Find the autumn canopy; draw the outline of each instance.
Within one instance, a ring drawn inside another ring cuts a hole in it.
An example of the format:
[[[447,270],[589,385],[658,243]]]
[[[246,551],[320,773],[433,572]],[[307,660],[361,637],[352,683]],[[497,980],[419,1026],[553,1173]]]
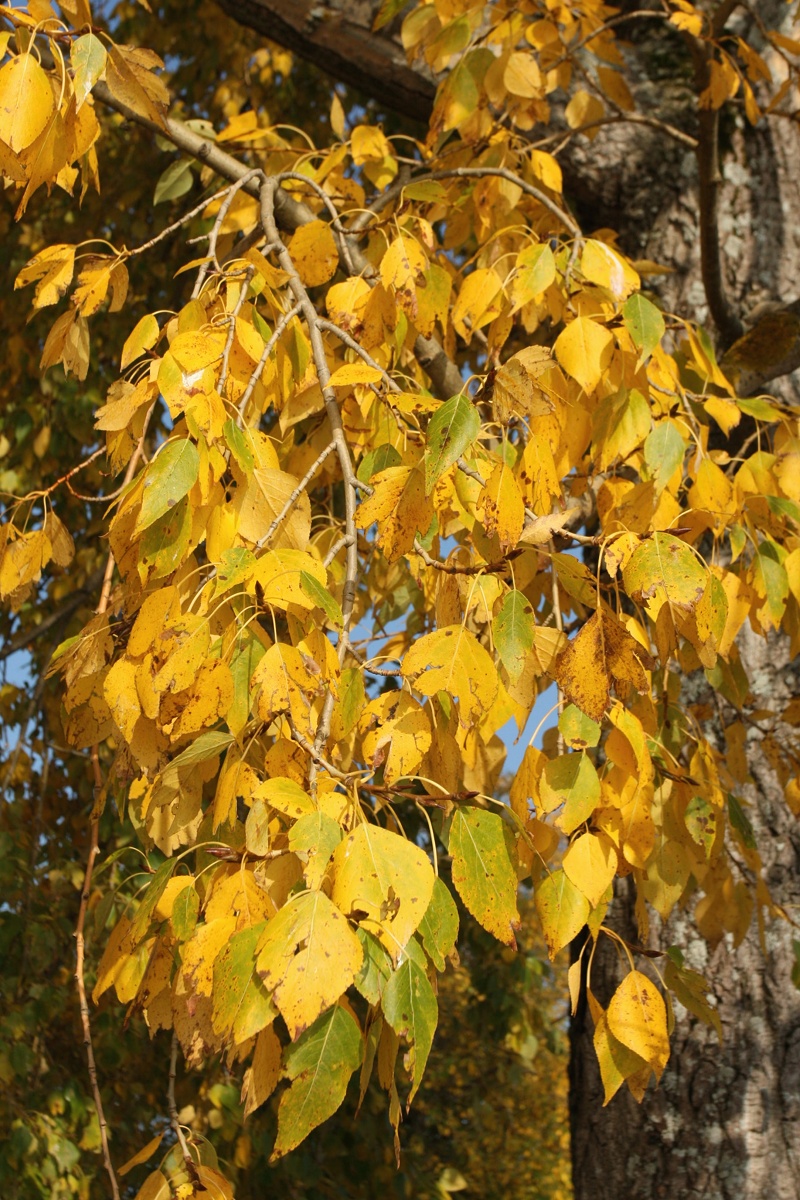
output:
[[[107,22],[83,0],[0,8],[0,163],[9,211],[27,234],[5,287],[34,317],[23,336],[43,375],[28,442],[4,426],[0,585],[7,639],[30,650],[34,700],[49,696],[50,738],[6,758],[6,784],[21,787],[53,752],[87,867],[77,925],[78,997],[87,1043],[98,1004],[124,1041],[125,1008],[162,1044],[164,1145],[143,1130],[141,1200],[196,1193],[233,1197],[233,1175],[209,1157],[175,1109],[175,1075],[221,1060],[240,1084],[245,1118],[268,1102],[277,1114],[270,1154],[277,1163],[377,1074],[395,1133],[422,1084],[437,1025],[437,979],[455,953],[461,912],[512,951],[524,919],[539,924],[552,959],[584,932],[568,976],[572,1007],[587,1002],[606,1103],[624,1086],[640,1101],[667,1067],[676,1004],[717,1029],[706,981],[668,943],[642,954],[651,926],[687,905],[694,933],[712,943],[781,918],[763,875],[745,798],[748,682],[736,643],[741,631],[800,639],[800,441],[795,414],[762,392],[770,373],[716,307],[718,339],[657,299],[661,263],[626,256],[612,230],[581,227],[562,182],[560,143],[638,116],[610,8],[596,0],[572,4],[383,1],[373,33],[399,29],[408,60],[432,80],[432,116],[413,136],[329,88],[309,130],[286,124],[258,90],[293,69],[285,51],[248,58],[249,89],[189,108],[175,49],[137,39],[155,20],[127,5]],[[753,125],[781,94],[762,56],[685,0],[658,9],[668,35],[693,43],[706,68],[697,108],[705,122],[738,94]],[[126,188],[102,217],[106,171],[120,173],[130,138],[161,170],[154,197]],[[612,997],[592,992],[594,947],[614,940],[626,968]],[[620,878],[635,887],[638,942],[623,939],[605,919]],[[703,680],[724,723],[724,741],[709,737],[692,680]],[[776,33],[772,41],[793,80],[800,44]],[[784,769],[787,804],[800,814],[797,769]],[[93,1099],[105,1092],[88,1045]],[[115,1189],[112,1122],[105,1185]],[[22,727],[22,696],[4,717]]]

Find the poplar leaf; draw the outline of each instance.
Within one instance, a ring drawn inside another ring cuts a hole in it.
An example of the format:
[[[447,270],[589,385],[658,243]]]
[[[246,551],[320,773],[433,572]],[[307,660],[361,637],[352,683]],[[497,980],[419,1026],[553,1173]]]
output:
[[[319,286],[329,281],[335,273],[338,266],[338,252],[334,236],[329,225],[321,220],[314,220],[301,225],[294,233],[289,244],[289,251],[299,274],[304,284],[309,287]]]
[[[157,319],[154,315],[148,314],[139,321],[124,343],[121,358],[120,366],[122,371],[148,350],[154,346],[158,339],[160,331]]]
[[[278,1113],[278,1131],[271,1161],[281,1157],[300,1144],[308,1134],[336,1111],[343,1101],[350,1077],[360,1064],[363,1050],[362,1032],[348,1007],[339,1004],[323,1015],[286,1051],[285,1068],[292,1085],[281,1097]]]
[[[0,138],[15,154],[31,146],[45,129],[54,113],[55,99],[48,77],[32,53],[18,55],[0,69]]]
[[[570,844],[563,858],[563,869],[568,878],[583,894],[593,908],[599,903],[616,873],[617,865],[617,856],[616,851],[610,842],[592,833],[581,834]]]
[[[418,927],[431,900],[435,876],[426,854],[414,843],[382,827],[362,823],[337,846],[333,856],[334,877],[332,899],[341,911],[357,920],[360,926],[377,937],[395,959]]]
[[[427,425],[427,449],[425,459],[425,495],[431,493],[437,481],[464,453],[472,444],[480,432],[480,416],[469,396],[462,392],[439,407]]]
[[[367,704],[359,725],[363,738],[363,752],[365,760],[377,771],[382,765],[384,782],[390,784],[405,776],[413,776],[433,742],[430,721],[423,707],[406,692],[397,690],[388,692]]]
[[[384,1014],[389,1024],[397,1035],[406,1039],[411,1046],[408,1064],[412,1080],[412,1087],[407,1100],[407,1106],[411,1103],[421,1083],[438,1019],[438,1006],[435,994],[427,975],[424,964],[424,956],[420,952],[421,963],[410,947],[402,962],[391,974],[383,991],[381,1002]]]
[[[244,1105],[244,1119],[264,1103],[273,1092],[279,1080],[282,1060],[282,1046],[273,1028],[267,1027],[258,1034],[252,1063],[244,1075],[241,1098]]]
[[[458,910],[451,894],[444,882],[437,876],[434,883],[433,893],[428,907],[419,926],[418,932],[425,950],[439,971],[445,971],[446,960],[454,951],[459,929],[459,919]]]
[[[658,493],[664,490],[672,476],[683,461],[686,449],[686,445],[676,425],[669,421],[662,421],[648,436],[644,443],[643,449],[645,461]]]
[[[145,479],[142,506],[136,525],[136,532],[141,533],[181,500],[196,482],[199,469],[199,458],[196,446],[188,439],[177,439],[167,443],[148,467]]]
[[[532,650],[534,639],[535,620],[532,606],[524,594],[515,589],[511,589],[504,598],[500,609],[492,621],[492,635],[498,654],[512,681],[516,681],[522,673],[526,658]]]
[[[448,846],[453,859],[452,870],[453,882],[466,906],[479,923],[500,941],[512,947],[516,946],[515,932],[519,927],[519,916],[516,903],[517,876],[513,836],[507,823],[497,814],[473,808],[460,808],[453,815],[448,832]]]
[[[646,606],[648,614],[655,619],[664,604],[685,611],[693,609],[704,592],[708,578],[708,570],[685,542],[667,533],[655,533],[652,537],[640,543],[622,571],[626,592],[633,600]]]
[[[600,800],[600,782],[595,768],[585,751],[561,755],[547,762],[540,781],[540,801],[545,812],[550,812],[563,804],[564,809],[556,824],[566,833],[570,834],[592,815]]]
[[[233,934],[214,960],[212,1002],[212,1021],[215,1031],[231,1037],[236,1046],[257,1034],[274,1020],[277,1011],[268,992],[255,972],[256,960],[256,947],[268,923],[263,921]]]
[[[645,361],[659,344],[665,332],[665,322],[660,310],[640,293],[636,293],[628,298],[622,309],[625,325],[635,345],[640,352],[640,361]]]
[[[442,690],[460,701],[460,720],[466,726],[491,707],[498,689],[498,676],[491,657],[473,634],[459,625],[451,625],[419,638],[405,655],[401,668],[403,676],[411,679],[416,690],[429,697]]]
[[[590,912],[589,902],[583,894],[569,879],[564,870],[560,869],[544,876],[536,889],[535,896],[536,906],[551,959],[578,934],[585,924]]]
[[[352,983],[361,965],[363,954],[360,942],[335,904],[322,891],[308,891],[294,897],[269,920],[257,944],[256,971],[285,1021],[291,1037],[294,1041],[328,1008],[337,1001]]]
[[[88,97],[96,82],[103,77],[105,71],[107,56],[105,48],[100,40],[92,33],[88,33],[73,41],[70,52],[70,60],[73,70],[73,85],[77,103],[75,107],[79,110]]]
[[[593,392],[611,361],[614,343],[613,335],[608,329],[587,317],[577,317],[559,335],[554,345],[554,352],[561,366],[588,393]]]
[[[321,608],[335,628],[341,628],[344,620],[341,608],[337,601],[315,576],[306,571],[300,571],[300,584],[303,591],[316,607]]]
[[[615,992],[607,1011],[608,1028],[618,1041],[648,1062],[659,1078],[669,1058],[669,1045],[665,1004],[660,992],[652,982],[640,972],[635,970],[628,973]]]

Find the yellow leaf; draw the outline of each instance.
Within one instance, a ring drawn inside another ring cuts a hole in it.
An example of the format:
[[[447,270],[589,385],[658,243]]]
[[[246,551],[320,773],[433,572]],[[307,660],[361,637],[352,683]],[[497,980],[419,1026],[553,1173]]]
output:
[[[586,136],[591,140],[596,136],[597,130],[596,126],[603,118],[605,114],[605,108],[601,101],[584,89],[579,89],[572,97],[565,110],[565,116],[567,123],[571,129],[581,129],[586,126],[590,127],[586,132]]]
[[[419,243],[410,238],[401,236],[391,243],[381,261],[380,268],[381,279],[386,289],[393,289],[398,303],[412,320],[417,314],[416,288],[426,286],[425,272],[428,266],[428,260]]]
[[[581,258],[581,272],[587,280],[611,292],[615,300],[622,301],[640,287],[640,278],[636,272],[622,256],[605,243],[590,238],[586,243]]]
[[[105,678],[103,692],[116,724],[128,744],[133,740],[135,725],[141,715],[141,706],[136,685],[136,665],[128,659],[120,659],[113,664]]]
[[[590,909],[588,900],[561,869],[543,877],[536,889],[535,902],[549,954],[551,959],[578,934],[586,922]]]
[[[384,694],[367,705],[359,724],[363,737],[363,756],[375,772],[383,765],[385,783],[390,784],[405,776],[413,776],[432,743],[431,726],[425,711],[416,700],[405,692],[395,690]]]
[[[55,100],[50,80],[32,53],[17,55],[0,70],[0,139],[7,144],[15,154],[31,146],[45,129],[54,112]]]
[[[361,943],[340,911],[322,891],[309,891],[294,897],[269,921],[257,947],[256,969],[266,989],[270,992],[285,1021],[293,1041],[342,995],[352,983],[363,959]]]
[[[300,226],[295,232],[289,244],[289,251],[299,274],[304,284],[309,287],[320,286],[332,278],[338,268],[338,252],[334,236],[329,225],[321,220],[315,220]]]
[[[282,1053],[281,1043],[271,1026],[258,1033],[251,1067],[245,1072],[242,1089],[241,1100],[244,1105],[244,1115],[245,1119],[257,1108],[267,1100],[276,1087],[280,1077]]]
[[[633,111],[636,106],[627,83],[623,74],[608,67],[598,66],[597,73],[601,88],[605,95],[619,108],[627,112]]]
[[[611,360],[615,339],[610,331],[588,317],[578,317],[563,330],[555,342],[554,351],[559,362],[566,372],[576,380],[587,393],[595,390]]]
[[[442,690],[459,699],[460,723],[466,727],[478,720],[490,709],[498,689],[498,675],[491,657],[473,634],[460,625],[452,625],[419,638],[405,655],[402,665],[403,676],[411,680],[415,689],[428,697]]]
[[[268,552],[260,557],[245,580],[248,592],[255,593],[261,605],[286,609],[288,605],[296,605],[307,611],[313,610],[316,602],[303,589],[300,576],[304,573],[312,575],[324,588],[327,583],[327,571],[320,561],[307,552],[290,549],[283,549]]]
[[[383,377],[380,370],[362,361],[357,362],[345,364],[337,368],[330,377],[330,384],[335,387],[351,387],[356,384],[379,383]]]
[[[494,381],[493,405],[497,419],[505,423],[513,416],[532,417],[541,416],[553,411],[553,405],[543,389],[544,376],[548,369],[554,365],[550,352],[546,347],[532,346],[519,351],[497,370]]]
[[[332,899],[341,911],[357,920],[362,928],[378,937],[395,960],[419,925],[431,900],[435,877],[426,853],[413,842],[382,827],[364,823],[338,845],[333,856],[334,877]]]
[[[238,533],[244,540],[257,544],[265,537],[274,520],[284,512],[299,482],[295,476],[269,467],[255,468],[244,485],[237,490],[233,505],[238,515]],[[309,541],[311,523],[310,501],[307,493],[303,492],[296,497],[271,536],[269,543],[271,548],[286,547],[304,551]]]
[[[499,315],[502,298],[503,281],[494,268],[479,268],[467,276],[462,285],[452,311],[452,321],[457,332],[469,342],[473,332]]]
[[[496,534],[503,552],[516,545],[522,532],[525,518],[525,505],[517,482],[511,469],[504,461],[496,465],[487,481],[479,501],[479,508],[482,512],[485,529],[489,536]]]
[[[612,844],[606,839],[591,833],[581,835],[570,844],[564,856],[563,867],[566,875],[585,897],[593,908],[599,903],[614,877],[617,867],[617,854]]]
[[[642,1058],[616,1039],[609,1029],[606,1013],[601,1010],[595,1021],[595,1029],[593,1041],[604,1089],[604,1106],[608,1104],[626,1079],[634,1075],[644,1068],[650,1073],[650,1069]]]
[[[20,271],[15,280],[15,289],[38,280],[33,299],[34,307],[40,308],[57,303],[67,290],[72,280],[74,270],[75,246],[60,244],[49,247],[38,254]]]
[[[528,98],[538,98],[544,94],[544,89],[542,75],[533,53],[522,51],[514,51],[510,56],[506,65],[503,77],[503,83],[505,87],[512,95]]]
[[[271,721],[276,715],[287,713],[299,730],[305,734],[309,733],[311,713],[310,703],[314,696],[322,689],[323,681],[316,664],[305,658],[297,648],[283,644],[277,644],[270,647],[258,665],[252,679],[252,686],[260,689],[257,704],[258,715],[265,721]]]
[[[669,1057],[669,1044],[665,1003],[658,989],[644,974],[634,970],[629,973],[615,991],[607,1011],[608,1028],[618,1041],[650,1064],[657,1077],[661,1075]]]
[[[143,1163],[150,1159],[160,1145],[165,1133],[162,1132],[152,1139],[138,1152],[123,1165],[117,1169],[117,1176],[124,1177],[134,1167]]]
[[[434,513],[433,503],[425,491],[425,477],[419,467],[398,466],[388,468],[376,474],[371,481],[374,492],[358,507],[356,519],[359,528],[366,529],[374,522],[378,523],[377,541],[389,562],[393,562],[412,549],[417,534],[424,536],[430,526]]]
[[[626,696],[630,685],[642,694],[649,690],[649,683],[644,670],[653,668],[653,661],[645,650],[619,623],[607,609],[601,609],[588,620],[555,662],[555,676],[567,699],[597,722],[601,722],[608,703],[611,685]]]

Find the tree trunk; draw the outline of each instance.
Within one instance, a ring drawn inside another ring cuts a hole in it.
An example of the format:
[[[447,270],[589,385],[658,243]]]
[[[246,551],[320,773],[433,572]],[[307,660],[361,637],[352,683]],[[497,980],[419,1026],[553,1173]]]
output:
[[[666,923],[650,932],[649,947],[662,950],[675,943],[685,949],[687,965],[705,974],[716,1000],[724,1035],[721,1046],[714,1032],[679,1007],[670,1060],[657,1090],[650,1089],[639,1106],[625,1087],[603,1108],[603,1091],[592,1043],[593,1025],[583,1003],[572,1023],[570,1085],[573,1175],[576,1200],[651,1200],[655,1197],[702,1197],[706,1200],[796,1200],[800,1195],[800,994],[792,982],[793,930],[784,920],[767,918],[762,945],[756,916],[737,950],[729,933],[712,951],[693,931],[689,913],[677,910]],[[764,864],[764,878],[774,900],[792,914],[800,901],[800,826],[787,807],[779,780],[764,751],[759,733],[753,728],[747,757],[752,781],[743,792]],[[789,659],[787,641],[778,638],[764,644],[750,634],[742,648],[752,688],[761,705],[777,710],[800,689],[800,666]],[[592,966],[592,989],[605,1005],[621,978],[618,954],[608,938],[601,941]],[[631,942],[638,940],[633,909],[633,890],[627,878],[615,898],[613,926]],[[779,736],[786,738],[793,732],[783,727]]]

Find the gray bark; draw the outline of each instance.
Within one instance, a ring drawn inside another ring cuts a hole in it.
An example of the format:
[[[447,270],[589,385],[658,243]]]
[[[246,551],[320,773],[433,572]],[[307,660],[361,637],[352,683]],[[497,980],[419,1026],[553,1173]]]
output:
[[[650,1089],[639,1106],[624,1087],[606,1108],[592,1043],[593,1025],[583,1005],[572,1023],[571,1106],[573,1173],[576,1200],[651,1200],[656,1197],[733,1200],[796,1200],[800,1195],[800,994],[792,982],[793,929],[781,918],[766,922],[764,954],[755,915],[743,943],[735,950],[729,934],[712,950],[692,929],[691,912],[677,910],[661,928],[654,924],[648,942],[652,950],[678,945],[686,951],[686,964],[706,975],[715,996],[724,1036],[721,1046],[714,1032],[679,1006],[671,1057],[658,1089]],[[748,758],[752,781],[743,792],[764,864],[764,876],[774,900],[792,913],[800,902],[800,827],[787,806],[779,780],[762,747],[760,732],[751,728]],[[800,693],[800,665],[790,660],[786,639],[773,638],[767,644],[749,633],[741,646],[756,703],[779,712],[788,699]],[[592,964],[592,986],[602,1004],[607,1002],[620,979],[618,954],[605,938]],[[638,941],[630,880],[623,880],[614,903],[612,925],[631,942]],[[777,735],[785,749],[794,731],[783,727]]]

